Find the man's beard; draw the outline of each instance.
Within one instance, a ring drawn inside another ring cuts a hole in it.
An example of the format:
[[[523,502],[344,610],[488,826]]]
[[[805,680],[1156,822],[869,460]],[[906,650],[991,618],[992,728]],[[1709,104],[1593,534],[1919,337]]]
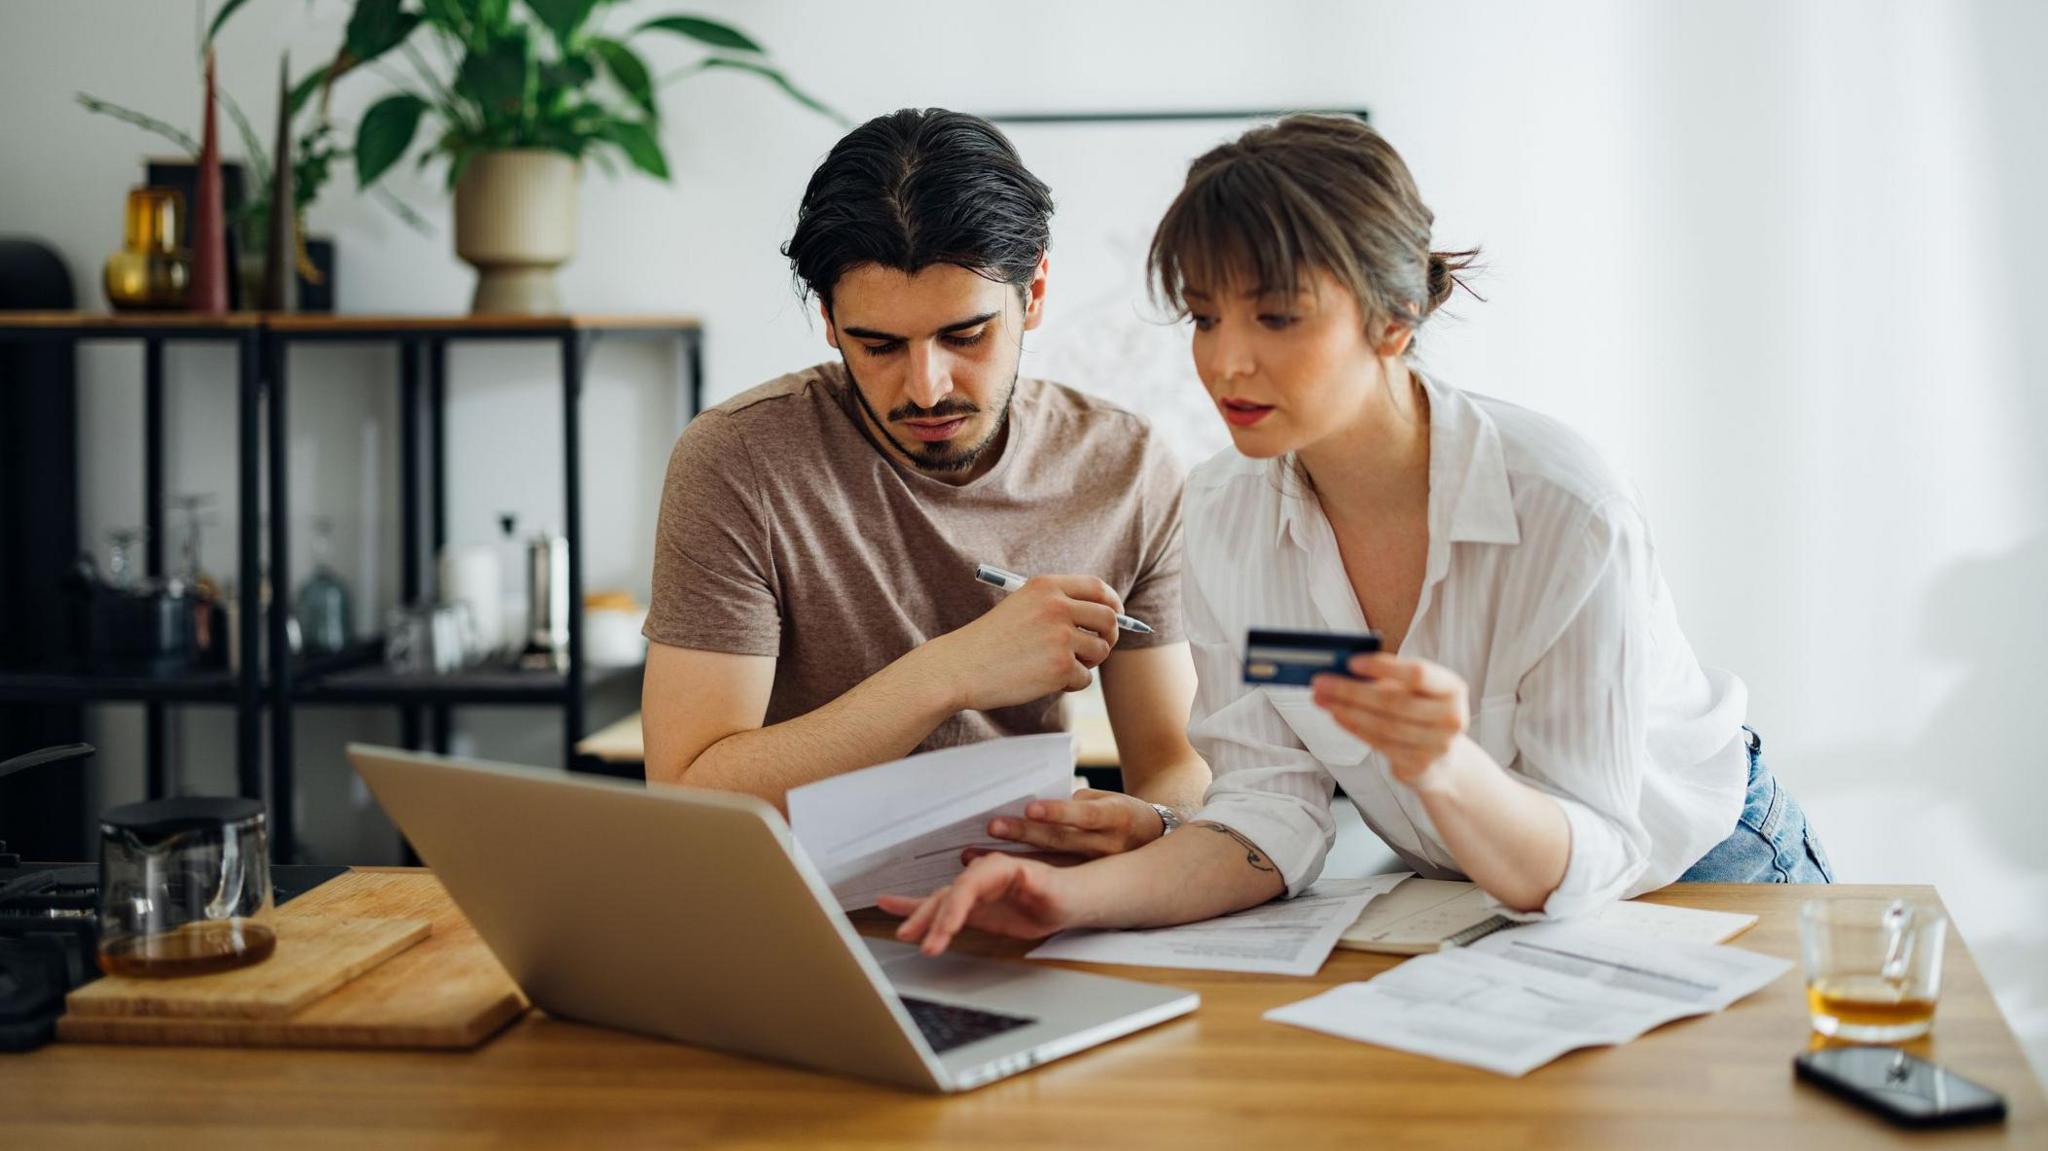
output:
[[[953,448],[950,441],[905,443],[891,434],[889,421],[915,418],[934,419],[969,417],[984,410],[967,400],[949,397],[929,409],[905,403],[891,410],[885,420],[872,408],[843,351],[842,362],[858,402],[881,436],[920,471],[937,474],[955,473],[972,469],[992,447],[1000,441],[1006,429],[1021,364],[1013,367],[1012,378],[1001,399],[997,419],[988,434],[978,442],[967,448]]]

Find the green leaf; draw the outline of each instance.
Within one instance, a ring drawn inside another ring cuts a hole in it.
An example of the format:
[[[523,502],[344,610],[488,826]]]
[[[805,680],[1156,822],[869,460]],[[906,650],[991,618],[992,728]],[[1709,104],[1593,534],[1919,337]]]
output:
[[[698,67],[705,69],[724,68],[749,72],[766,78],[790,97],[806,107],[846,127],[852,127],[851,121],[834,109],[796,87],[779,70],[757,61],[722,57],[711,57],[702,61]]]
[[[205,43],[210,45],[230,16],[245,4],[248,0],[228,0],[208,27],[205,37]]]
[[[527,5],[551,31],[557,43],[566,52],[600,0],[526,0]]]
[[[200,142],[182,130],[159,119],[129,108],[99,99],[78,91],[76,98],[79,104],[94,113],[109,116],[167,139],[196,158],[201,149]]]
[[[343,51],[357,64],[368,63],[401,44],[423,20],[418,13],[401,11],[400,0],[359,0],[347,26]]]
[[[288,107],[291,115],[296,116],[315,93],[319,91],[325,84],[330,68],[324,65],[304,77],[290,91],[288,98]]]
[[[512,26],[510,16],[511,0],[475,0],[475,19],[478,31],[484,34],[498,34]]]
[[[633,101],[652,116],[656,114],[654,87],[650,72],[641,58],[623,43],[605,38],[592,38],[589,42],[590,49],[604,64],[608,72]]]
[[[475,100],[485,113],[486,122],[523,120],[527,100],[532,57],[522,29],[520,33],[495,39],[483,48],[466,55],[458,71],[457,86],[462,94]]]
[[[634,34],[650,30],[667,31],[715,48],[764,54],[765,49],[746,35],[727,25],[698,17],[675,15],[647,21],[636,28]]]
[[[542,63],[540,67],[540,85],[544,91],[577,91],[589,84],[595,78],[595,68],[586,58],[576,56]]]
[[[634,166],[664,181],[669,180],[669,172],[664,155],[657,139],[647,126],[631,121],[613,119],[600,126],[603,137],[620,146]]]
[[[462,0],[422,0],[422,8],[426,20],[463,42],[468,43],[475,23],[470,12],[466,10]]]
[[[388,97],[370,108],[359,124],[354,148],[359,187],[367,188],[404,155],[411,145],[421,117],[428,105],[422,98],[411,94],[401,94]]]
[[[360,60],[368,60],[381,46],[386,48],[402,14],[400,0],[358,0],[346,25],[344,47],[351,55]]]

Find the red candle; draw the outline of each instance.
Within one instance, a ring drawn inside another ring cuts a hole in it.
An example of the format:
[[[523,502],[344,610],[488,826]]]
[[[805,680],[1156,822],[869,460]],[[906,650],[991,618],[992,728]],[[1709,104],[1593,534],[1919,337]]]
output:
[[[187,298],[189,310],[222,314],[228,310],[228,275],[222,177],[217,127],[215,65],[212,50],[207,51],[202,142],[191,225],[192,271]]]

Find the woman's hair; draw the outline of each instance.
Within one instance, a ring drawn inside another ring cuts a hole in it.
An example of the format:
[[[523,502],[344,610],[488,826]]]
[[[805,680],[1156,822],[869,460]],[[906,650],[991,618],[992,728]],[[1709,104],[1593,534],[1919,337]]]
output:
[[[1473,265],[1479,250],[1431,251],[1432,214],[1421,199],[1404,161],[1376,130],[1353,117],[1301,114],[1250,130],[1193,161],[1183,188],[1157,227],[1149,250],[1148,269],[1156,299],[1178,316],[1187,313],[1185,293],[1191,288],[1212,293],[1255,290],[1291,295],[1305,286],[1311,269],[1326,270],[1356,298],[1370,333],[1389,320],[1416,328],[1464,282],[1460,274]]]
[[[1049,217],[1054,209],[1048,187],[1027,169],[1013,146],[999,129],[980,117],[935,108],[905,109],[871,119],[840,139],[814,173],[803,195],[794,234],[781,250],[790,260],[800,291],[817,295],[829,309],[839,277],[852,268],[870,263],[912,274],[934,264],[953,264],[1020,289],[1029,283],[1049,243]]]

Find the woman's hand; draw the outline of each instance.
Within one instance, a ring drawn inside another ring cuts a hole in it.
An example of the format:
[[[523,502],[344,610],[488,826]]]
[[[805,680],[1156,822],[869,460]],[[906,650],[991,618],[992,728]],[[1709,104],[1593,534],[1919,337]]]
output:
[[[1429,769],[1444,759],[1466,730],[1468,711],[1468,687],[1461,677],[1443,666],[1427,661],[1377,653],[1353,657],[1348,667],[1359,679],[1327,674],[1315,677],[1312,686],[1314,702],[1328,712],[1343,728],[1387,756],[1394,777],[1408,786],[1417,786]]]
[[[940,955],[964,926],[1023,939],[1039,939],[1074,925],[1073,873],[1013,854],[994,852],[976,858],[950,885],[921,898],[890,895],[881,896],[877,905],[887,913],[906,917],[895,934],[900,941],[919,943],[924,955]]]
[[[1081,789],[1069,800],[1037,800],[1026,806],[1024,820],[1004,817],[990,821],[987,834],[1045,852],[1084,859],[1132,851],[1164,835],[1163,819],[1151,804],[1127,794]]]

